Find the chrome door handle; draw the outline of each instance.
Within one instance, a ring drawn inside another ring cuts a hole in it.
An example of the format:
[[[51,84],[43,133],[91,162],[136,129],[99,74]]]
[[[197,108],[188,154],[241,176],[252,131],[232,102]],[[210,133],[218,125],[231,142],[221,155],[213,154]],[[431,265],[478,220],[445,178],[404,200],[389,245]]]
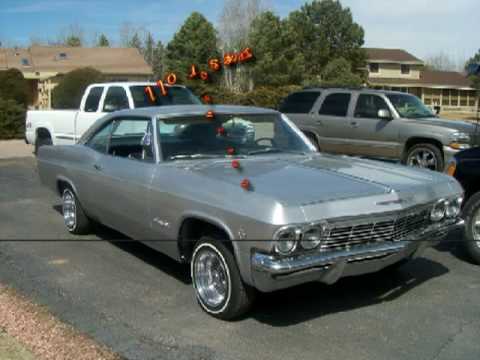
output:
[[[94,168],[98,171],[101,171],[102,169],[102,167],[100,165],[96,164],[94,164]]]

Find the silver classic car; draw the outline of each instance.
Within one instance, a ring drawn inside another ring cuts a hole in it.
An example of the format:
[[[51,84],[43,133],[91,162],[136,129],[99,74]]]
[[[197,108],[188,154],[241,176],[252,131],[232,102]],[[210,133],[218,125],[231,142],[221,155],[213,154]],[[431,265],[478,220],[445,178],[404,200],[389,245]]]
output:
[[[75,145],[42,147],[37,157],[41,181],[62,196],[64,222],[71,233],[86,233],[91,221],[97,221],[139,240],[181,262],[191,264],[192,281],[199,304],[208,313],[221,319],[231,319],[245,313],[252,303],[256,290],[267,292],[313,281],[332,284],[342,277],[374,272],[390,266],[396,266],[420,255],[424,248],[441,239],[451,227],[457,225],[463,195],[462,189],[455,179],[439,173],[368,160],[318,153],[310,142],[286,116],[272,110],[248,107],[188,105],[115,112],[96,122]]]

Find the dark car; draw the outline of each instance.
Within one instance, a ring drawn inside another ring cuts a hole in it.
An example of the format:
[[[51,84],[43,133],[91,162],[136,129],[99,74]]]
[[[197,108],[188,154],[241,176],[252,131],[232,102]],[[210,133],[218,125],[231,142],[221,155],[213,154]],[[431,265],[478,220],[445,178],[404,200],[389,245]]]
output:
[[[462,213],[462,217],[466,222],[465,231],[465,245],[468,252],[474,261],[480,265],[480,147],[476,147],[468,150],[463,151],[455,155],[448,165],[446,171],[457,179],[462,185],[465,191],[465,198]]]

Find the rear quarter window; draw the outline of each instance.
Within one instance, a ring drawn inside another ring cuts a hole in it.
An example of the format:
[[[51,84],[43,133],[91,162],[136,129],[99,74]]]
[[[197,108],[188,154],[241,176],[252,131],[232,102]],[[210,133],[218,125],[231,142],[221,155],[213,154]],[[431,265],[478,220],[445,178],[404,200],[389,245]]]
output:
[[[312,92],[302,92],[294,93],[288,96],[281,104],[278,110],[283,113],[308,113],[312,108],[314,104],[320,95],[320,92],[310,91]]]

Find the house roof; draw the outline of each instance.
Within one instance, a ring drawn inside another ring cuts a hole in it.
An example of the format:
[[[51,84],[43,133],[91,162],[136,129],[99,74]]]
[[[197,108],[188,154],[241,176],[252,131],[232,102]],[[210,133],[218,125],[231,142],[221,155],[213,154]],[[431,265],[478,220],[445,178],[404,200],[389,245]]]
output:
[[[27,49],[0,49],[0,69],[4,68],[17,68],[23,71],[48,72],[65,73],[81,67],[85,67],[89,66],[107,74],[128,74],[151,75],[153,71],[136,48],[111,48],[105,47],[93,48],[71,47],[41,46],[33,46]],[[29,67],[23,66],[21,58],[29,59]]]
[[[474,90],[473,89],[470,81],[465,74],[457,72],[443,71],[437,71],[423,70],[420,75],[420,79],[385,78],[370,78],[369,82],[374,85],[394,85],[401,86],[422,87],[445,88],[468,89]]]
[[[423,66],[423,61],[417,58],[411,54],[404,50],[400,49],[395,49],[373,48],[365,48],[367,56],[369,62],[388,63],[418,64]]]

